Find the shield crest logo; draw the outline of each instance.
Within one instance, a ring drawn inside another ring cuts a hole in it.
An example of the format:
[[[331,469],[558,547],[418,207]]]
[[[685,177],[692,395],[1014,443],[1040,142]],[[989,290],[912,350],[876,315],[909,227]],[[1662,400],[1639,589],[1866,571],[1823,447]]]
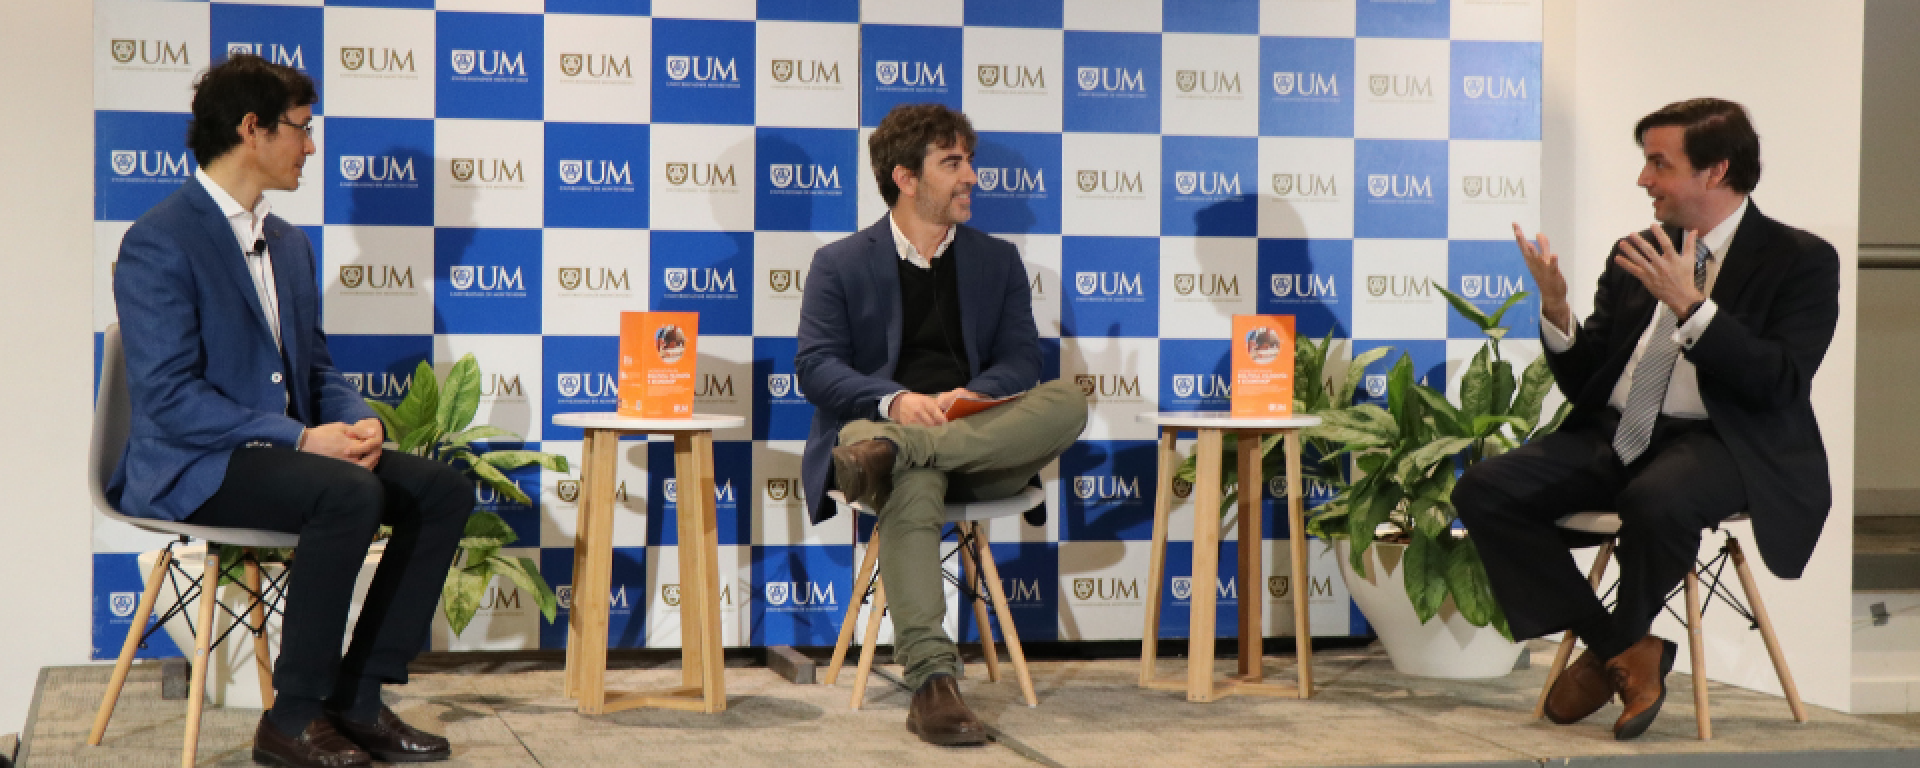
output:
[[[1173,391],[1176,396],[1182,398],[1191,397],[1195,389],[1195,377],[1192,375],[1175,375],[1172,380]]]
[[[456,181],[466,182],[473,178],[475,162],[470,158],[456,158],[451,161],[450,170],[453,177]]]
[[[342,372],[343,376],[355,390],[364,393],[365,389],[364,384],[365,374],[356,372]]]
[[[558,272],[559,281],[563,288],[570,291],[578,288],[582,280],[582,276],[583,270],[578,267],[561,267]]]
[[[775,80],[779,82],[787,82],[791,79],[794,69],[794,64],[793,60],[773,60],[771,64],[771,73]]]
[[[577,373],[562,373],[557,376],[557,386],[561,395],[565,397],[574,397],[579,394],[581,387],[581,375]]]
[[[554,589],[556,599],[560,608],[570,610],[571,608],[571,600],[573,589],[571,585],[558,585]]]
[[[1380,275],[1368,276],[1367,286],[1370,294],[1376,297],[1383,296],[1386,292],[1389,286],[1389,277]]]
[[[345,287],[351,289],[360,287],[364,280],[365,268],[361,265],[349,265],[340,267],[340,282]]]
[[[883,85],[892,85],[897,81],[899,73],[899,61],[877,61],[876,66],[876,79]]]
[[[1294,188],[1294,174],[1274,174],[1272,178],[1272,186],[1276,195],[1283,196],[1288,195]]]
[[[1193,291],[1195,284],[1195,276],[1191,274],[1176,274],[1174,281],[1175,288],[1179,295],[1189,295]]]
[[[677,478],[665,478],[663,481],[663,494],[668,502],[677,503],[678,498],[677,489]]]
[[[1190,497],[1193,489],[1193,482],[1176,478],[1171,482],[1171,489],[1173,493],[1177,498],[1184,499]]]
[[[363,175],[365,168],[365,156],[356,156],[342,156],[340,162],[340,172],[345,181],[358,181]]]
[[[1076,272],[1075,286],[1081,295],[1091,295],[1098,289],[1099,279],[1099,274],[1095,272]]]
[[[1286,488],[1285,477],[1278,475],[1269,478],[1268,487],[1269,494],[1272,498],[1279,499],[1287,497]]]
[[[458,290],[465,291],[472,287],[475,277],[475,268],[471,266],[454,266],[450,268],[449,277],[454,287]]]
[[[984,87],[992,87],[999,83],[1000,77],[1001,67],[997,65],[979,65],[977,69],[977,75],[980,85]]]
[[[785,292],[791,287],[793,279],[793,270],[778,269],[769,271],[769,285],[774,292]]]
[[[1098,380],[1097,376],[1089,374],[1076,374],[1075,378],[1076,384],[1082,391],[1086,395],[1091,396],[1097,388]]]
[[[571,503],[577,501],[579,497],[580,486],[578,481],[574,480],[560,480],[557,485],[557,493],[562,501]]]
[[[117,175],[125,176],[130,174],[137,168],[137,152],[128,150],[114,150],[111,156],[111,166]]]
[[[790,596],[790,584],[785,582],[771,582],[765,585],[765,594],[768,604],[777,606],[786,604]]]
[[[1192,579],[1189,577],[1174,577],[1171,581],[1171,593],[1176,600],[1187,600],[1191,598],[1192,592]]]
[[[768,378],[768,390],[772,396],[778,398],[787,396],[791,391],[792,374],[770,374]]]
[[[1101,79],[1101,70],[1096,67],[1079,67],[1077,73],[1078,86],[1083,90],[1093,90],[1097,88]]]
[[[1086,170],[1077,171],[1077,181],[1078,185],[1083,192],[1090,193],[1094,191],[1098,186],[1099,182],[1099,172]]]
[[[1477,298],[1481,295],[1483,286],[1483,276],[1477,275],[1470,275],[1462,277],[1462,295],[1468,298]]]
[[[1000,169],[994,168],[979,168],[977,171],[978,187],[983,191],[992,191],[996,189],[999,183],[1000,175]]]
[[[1271,576],[1267,579],[1269,595],[1274,598],[1285,598],[1288,594],[1288,579],[1284,576]]]
[[[451,52],[451,63],[456,73],[462,75],[470,74],[473,70],[476,62],[476,53],[472,50],[456,49]]]
[[[1074,593],[1076,597],[1081,600],[1086,600],[1091,598],[1095,592],[1095,580],[1090,578],[1076,578],[1074,581]]]
[[[1197,83],[1197,71],[1193,70],[1179,70],[1176,74],[1176,84],[1180,91],[1185,92],[1189,92],[1193,91]]]
[[[340,51],[340,58],[342,66],[347,70],[352,71],[359,70],[364,64],[366,48],[356,47],[342,47]]]
[[[256,53],[253,44],[241,42],[229,42],[228,57],[239,55],[252,55]]]
[[[793,172],[794,166],[790,164],[771,164],[769,168],[769,179],[776,188],[786,188],[790,186],[793,180]]]
[[[1463,80],[1463,88],[1466,96],[1471,99],[1476,99],[1481,98],[1485,91],[1486,77],[1482,76],[1466,76]]]
[[[1364,380],[1365,389],[1370,397],[1378,398],[1386,396],[1388,387],[1387,374],[1367,374]]]
[[[678,607],[681,602],[681,590],[679,584],[665,584],[662,589],[663,602],[670,607]]]
[[[677,81],[685,79],[689,75],[691,63],[688,56],[668,56],[667,61],[667,72],[670,78]]]
[[[1074,481],[1074,491],[1077,496],[1082,499],[1090,499],[1095,495],[1097,488],[1097,482],[1095,478],[1088,476],[1077,476]]]
[[[1295,86],[1295,73],[1291,72],[1276,72],[1273,76],[1273,87],[1277,95],[1287,95],[1291,94]]]
[[[1467,197],[1475,198],[1479,197],[1484,187],[1485,177],[1479,176],[1468,176],[1462,178],[1462,189]]]
[[[136,49],[135,41],[128,39],[114,39],[111,44],[111,52],[114,59],[120,63],[128,63],[133,60]]]
[[[561,180],[566,184],[577,184],[583,176],[584,168],[584,162],[580,160],[567,160],[563,159],[559,163],[558,169]]]
[[[668,181],[672,184],[677,186],[683,184],[686,180],[688,176],[688,163],[668,163],[666,166],[666,176]]]
[[[1175,181],[1178,192],[1183,195],[1192,194],[1197,186],[1197,172],[1180,171],[1175,173]]]
[[[1368,178],[1368,190],[1370,194],[1375,197],[1385,196],[1389,191],[1391,187],[1391,177],[1383,174],[1370,174]]]
[[[1391,85],[1391,78],[1387,75],[1371,75],[1369,78],[1369,87],[1374,96],[1378,97],[1386,95]]]
[[[110,608],[114,616],[123,617],[130,616],[136,606],[138,596],[132,592],[113,592],[110,596]]]
[[[790,480],[786,478],[774,478],[767,481],[767,493],[768,497],[776,501],[784,501],[789,497],[791,485]]]
[[[1271,276],[1270,281],[1270,289],[1275,297],[1286,297],[1293,287],[1293,276],[1290,274],[1276,274]]]
[[[560,58],[560,66],[563,74],[570,77],[579,75],[583,68],[584,59],[583,55],[575,53],[563,53]]]
[[[688,270],[684,268],[669,268],[664,271],[663,276],[667,289],[674,292],[684,291],[688,281]]]

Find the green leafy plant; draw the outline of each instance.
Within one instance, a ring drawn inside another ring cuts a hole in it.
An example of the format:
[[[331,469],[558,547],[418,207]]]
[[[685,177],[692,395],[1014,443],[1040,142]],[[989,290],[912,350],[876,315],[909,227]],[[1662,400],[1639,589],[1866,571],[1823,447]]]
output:
[[[389,439],[397,442],[396,450],[448,463],[463,470],[501,495],[525,505],[532,501],[504,472],[535,464],[556,472],[570,471],[564,456],[529,450],[474,451],[473,442],[497,438],[520,440],[518,434],[489,425],[472,426],[480,398],[480,368],[470,353],[451,366],[444,380],[438,379],[429,363],[422,361],[413,375],[408,393],[396,408],[371,398],[366,401],[382,419]],[[530,594],[549,623],[557,616],[558,600],[531,558],[502,556],[501,550],[518,540],[508,524],[492,511],[476,510],[469,518],[441,596],[450,627],[456,635],[465,631],[494,575],[502,575]]]

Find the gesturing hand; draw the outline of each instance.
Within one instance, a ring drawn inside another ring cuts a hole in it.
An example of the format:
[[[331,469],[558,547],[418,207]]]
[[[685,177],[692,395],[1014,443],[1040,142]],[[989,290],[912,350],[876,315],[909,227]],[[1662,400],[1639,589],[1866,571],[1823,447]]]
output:
[[[914,426],[937,426],[946,423],[943,409],[936,398],[911,392],[901,392],[891,402],[888,418],[897,423]]]
[[[1680,249],[1676,249],[1664,229],[1656,225],[1653,230],[1658,246],[1647,242],[1638,232],[1620,241],[1614,262],[1638,279],[1656,299],[1667,305],[1678,319],[1684,322],[1695,305],[1706,297],[1694,283],[1696,233],[1691,230],[1685,231]]]
[[[1547,235],[1539,234],[1536,242],[1530,242],[1516,221],[1513,226],[1516,241],[1540,292],[1542,312],[1563,334],[1571,329],[1571,312],[1567,300],[1567,285],[1558,263],[1558,256],[1552,252]]]

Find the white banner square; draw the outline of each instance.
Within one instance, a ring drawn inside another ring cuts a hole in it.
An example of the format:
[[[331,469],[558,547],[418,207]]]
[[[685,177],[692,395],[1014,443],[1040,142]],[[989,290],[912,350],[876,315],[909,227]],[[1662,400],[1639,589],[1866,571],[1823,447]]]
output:
[[[1541,207],[1541,143],[1534,141],[1482,141],[1454,140],[1449,142],[1448,173],[1448,234],[1451,239],[1500,240],[1512,237],[1512,225],[1517,222],[1528,233],[1538,232]]]
[[[543,429],[545,417],[542,411],[543,373],[543,350],[541,337],[532,335],[441,335],[435,335],[433,363],[437,376],[444,378],[451,366],[466,354],[473,354],[480,367],[480,401],[473,423],[492,425],[515,433],[529,440],[537,440]]]
[[[122,0],[96,0],[94,18],[94,50],[90,60],[94,75],[94,103],[97,109],[166,112],[189,112],[194,80],[213,63],[209,30],[210,7],[204,4],[162,3]]]
[[[694,384],[695,412],[740,416],[746,421],[741,427],[713,431],[714,440],[752,440],[754,382],[752,372],[753,337],[712,335],[701,333],[697,340],[698,361]]]
[[[680,548],[676,546],[650,546],[644,564],[647,573],[646,648],[681,648],[682,582],[680,571]],[[721,623],[720,642],[723,647],[747,646],[754,593],[750,571],[749,546],[717,546],[717,563]]]
[[[1257,241],[1251,238],[1194,237],[1161,237],[1160,242],[1159,337],[1165,339],[1223,339],[1232,337],[1232,316],[1238,314],[1255,314],[1258,289]]]
[[[1449,136],[1450,41],[1445,40],[1360,38],[1355,41],[1355,95],[1354,134],[1355,138],[1444,139]]]
[[[545,334],[612,336],[619,334],[619,313],[647,309],[649,238],[645,230],[546,229],[542,231],[543,274],[542,329]]]
[[[810,521],[801,489],[801,461],[805,442],[797,441],[756,441],[753,447],[753,480],[748,493],[752,496],[753,542],[755,546],[846,546],[853,542],[853,515],[842,513],[816,526]]]
[[[1066,83],[1063,62],[1064,40],[1061,30],[967,27],[963,32],[962,94],[964,109],[977,131],[1059,132],[1062,128],[1062,90]]]
[[[1163,5],[1162,0],[1064,0],[1063,17],[1064,29],[1156,33],[1161,31]]]
[[[1156,438],[1156,428],[1138,422],[1137,415],[1157,411],[1159,372],[1159,340],[1151,338],[1071,337],[1061,341],[1061,378],[1079,385],[1090,401],[1090,416],[1081,440],[1151,440]]]
[[[1456,40],[1537,41],[1543,40],[1543,0],[1451,0],[1451,37]]]
[[[791,337],[797,335],[805,280],[815,253],[819,248],[849,236],[851,233],[803,232],[775,232],[762,231],[754,233],[754,307],[753,330],[756,337]]]
[[[542,122],[530,121],[442,119],[435,122],[435,224],[441,226],[538,228],[543,225],[544,173],[544,132]]]
[[[858,127],[860,87],[859,26],[843,23],[761,21],[757,24],[756,83],[756,124],[766,126],[834,128],[844,129]]]
[[[95,221],[93,225],[93,332],[103,332],[108,325],[117,323],[117,307],[114,292],[113,278],[117,263],[121,241],[132,225],[133,221]]]
[[[1357,11],[1356,0],[1261,0],[1259,12],[1261,35],[1272,36],[1353,38],[1357,34]]]
[[[1356,239],[1353,244],[1353,339],[1447,339],[1447,314],[1452,310],[1434,286],[1445,286],[1448,274],[1447,242],[1443,240]]]
[[[564,474],[541,470],[539,500],[541,515],[540,541],[549,549],[556,547],[572,547],[578,530],[580,497],[584,489],[582,443],[578,441],[542,441],[539,450],[566,457],[571,472]],[[616,463],[612,547],[645,547],[648,479],[647,441],[642,440],[622,440]]]
[[[1020,253],[1027,271],[1030,285],[1033,316],[1040,337],[1058,339],[1061,334],[1060,314],[1062,293],[1061,273],[1062,241],[1060,235],[1010,234],[997,234],[994,236],[1012,242]]]
[[[399,118],[434,118],[435,111],[437,20],[432,10],[328,7],[323,12],[326,53],[324,57],[325,97],[324,112],[336,116]]]
[[[1160,190],[1161,138],[1155,135],[1067,133],[1062,136],[1062,233],[1066,235],[1131,236],[1159,236],[1161,220]]]
[[[319,286],[323,296],[324,331],[331,334],[430,334],[434,332],[434,230],[429,227],[390,227],[327,225],[322,230],[320,277]]]
[[[1347,239],[1354,235],[1354,141],[1349,138],[1314,138],[1260,137],[1259,142],[1259,172],[1256,184],[1259,190],[1258,232],[1261,238]]]
[[[754,230],[754,178],[755,134],[752,126],[728,126],[653,124],[651,129],[650,188],[650,221],[656,229],[746,231]]]
[[[860,4],[860,20],[864,23],[934,26],[958,26],[963,23],[964,13],[963,0],[863,0]]]
[[[644,123],[649,121],[651,82],[651,19],[638,17],[553,14],[545,16],[545,47],[544,118],[550,122]]]
[[[1248,35],[1193,34],[1166,34],[1162,36],[1161,117],[1162,133],[1219,136],[1256,136],[1259,131],[1259,100],[1263,83],[1258,36]]]
[[[1139,639],[1142,634],[1151,550],[1151,541],[1065,541],[1058,545],[1059,575],[1059,640]]]

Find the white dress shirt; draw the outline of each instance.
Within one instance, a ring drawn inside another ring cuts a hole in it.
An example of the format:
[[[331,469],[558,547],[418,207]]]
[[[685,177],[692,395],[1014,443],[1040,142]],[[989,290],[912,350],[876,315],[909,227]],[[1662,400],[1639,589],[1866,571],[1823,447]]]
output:
[[[1661,413],[1677,418],[1706,419],[1708,414],[1700,395],[1696,368],[1684,354],[1675,361]],[[1709,249],[1703,293],[1710,296],[1723,262],[1726,250],[1750,203],[1744,197],[1736,210],[1699,240]],[[1649,322],[1623,372],[1611,393],[1608,403],[1617,410],[1624,410],[1637,367],[1653,336],[1657,322]],[[1674,331],[1673,340],[1687,350],[1703,335],[1717,313],[1717,304],[1709,297]],[[1573,346],[1577,327],[1563,333],[1543,316],[1541,325],[1543,342],[1547,350],[1557,354]],[[1672,315],[1672,310],[1662,302],[1655,311]]]
[[[249,272],[253,280],[260,306],[277,345],[281,345],[281,341],[276,284],[272,263],[264,245],[256,252],[254,248],[256,242],[263,243],[264,222],[270,211],[270,204],[263,194],[250,212],[201,169],[196,169],[195,175],[227,219],[240,246]]]
[[[953,242],[958,228],[950,226],[944,238],[933,250],[931,256],[923,256],[902,231],[893,216],[889,213],[888,218],[896,249],[900,259],[922,270],[929,270],[932,266],[932,259],[941,257]],[[889,419],[890,405],[898,395],[907,391],[903,389],[897,392],[883,396],[879,402],[879,419],[885,421]]]

